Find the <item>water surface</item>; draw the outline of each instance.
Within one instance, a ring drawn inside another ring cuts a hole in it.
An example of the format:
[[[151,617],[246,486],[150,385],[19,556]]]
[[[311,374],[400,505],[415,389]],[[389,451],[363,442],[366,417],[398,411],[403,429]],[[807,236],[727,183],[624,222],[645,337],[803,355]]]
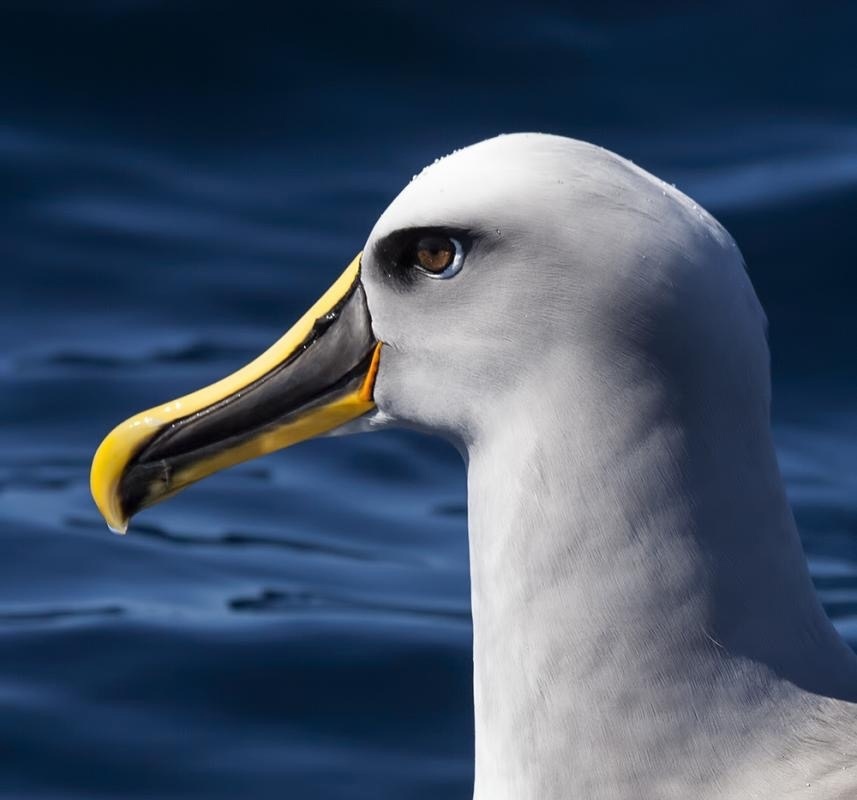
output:
[[[501,131],[543,130],[590,139],[620,152],[684,190],[716,214],[735,235],[769,315],[775,383],[775,429],[781,463],[821,597],[842,632],[857,645],[857,385],[854,263],[857,244],[857,115],[854,104],[856,6],[831,3],[822,16],[799,4],[630,4],[471,5],[323,4],[301,9],[255,2],[20,2],[0,8],[0,253],[4,272],[0,301],[0,793],[9,800],[121,798],[468,798],[472,776],[472,717],[464,472],[456,453],[440,442],[403,432],[316,441],[221,474],[141,516],[126,538],[110,536],[89,499],[87,480],[91,451],[115,421],[230,372],[278,337],[359,251],[375,219],[411,175],[440,154]]]

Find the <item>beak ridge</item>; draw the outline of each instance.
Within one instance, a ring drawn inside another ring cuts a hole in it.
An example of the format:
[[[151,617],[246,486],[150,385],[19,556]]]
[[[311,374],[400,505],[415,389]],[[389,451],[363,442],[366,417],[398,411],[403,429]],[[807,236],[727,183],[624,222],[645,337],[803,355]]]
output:
[[[174,494],[213,472],[333,430],[374,408],[372,396],[382,345],[375,339],[360,277],[359,254],[335,283],[283,337],[250,364],[210,386],[134,416],[117,426],[102,442],[93,459],[90,482],[93,498],[111,530],[124,534],[132,514]]]

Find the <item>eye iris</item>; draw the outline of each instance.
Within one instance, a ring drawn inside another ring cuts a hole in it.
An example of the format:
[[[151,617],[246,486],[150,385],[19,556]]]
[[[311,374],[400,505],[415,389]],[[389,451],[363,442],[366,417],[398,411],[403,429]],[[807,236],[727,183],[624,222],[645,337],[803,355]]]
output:
[[[420,267],[432,273],[438,273],[450,266],[455,256],[455,246],[449,239],[441,237],[425,237],[419,241],[416,250],[416,257]]]

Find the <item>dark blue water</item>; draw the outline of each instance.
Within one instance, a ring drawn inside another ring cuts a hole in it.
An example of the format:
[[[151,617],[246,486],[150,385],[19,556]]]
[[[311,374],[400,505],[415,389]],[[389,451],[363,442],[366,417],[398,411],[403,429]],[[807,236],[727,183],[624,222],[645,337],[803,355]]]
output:
[[[103,434],[121,418],[230,372],[277,337],[359,251],[375,218],[415,171],[449,150],[502,131],[543,130],[590,139],[622,153],[684,190],[715,213],[736,236],[770,317],[779,454],[813,571],[827,608],[850,641],[857,644],[857,95],[854,3],[655,3],[403,4],[204,2],[6,0],[0,4],[0,610],[0,796],[6,800],[93,798],[469,798],[472,738],[464,472],[456,454],[438,441],[395,433],[311,442],[219,475],[141,516],[125,539],[108,534],[88,496],[88,463]]]

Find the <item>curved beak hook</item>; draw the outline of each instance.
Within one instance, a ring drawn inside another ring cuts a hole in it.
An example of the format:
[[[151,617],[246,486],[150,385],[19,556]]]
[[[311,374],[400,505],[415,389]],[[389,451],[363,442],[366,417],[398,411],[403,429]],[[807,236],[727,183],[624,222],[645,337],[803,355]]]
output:
[[[112,530],[125,533],[130,518],[137,512],[170,496],[191,484],[219,470],[333,430],[374,408],[373,393],[382,344],[375,339],[360,277],[359,253],[339,278],[281,339],[245,367],[209,386],[133,416],[113,429],[99,446],[92,463],[90,484],[94,501]]]

